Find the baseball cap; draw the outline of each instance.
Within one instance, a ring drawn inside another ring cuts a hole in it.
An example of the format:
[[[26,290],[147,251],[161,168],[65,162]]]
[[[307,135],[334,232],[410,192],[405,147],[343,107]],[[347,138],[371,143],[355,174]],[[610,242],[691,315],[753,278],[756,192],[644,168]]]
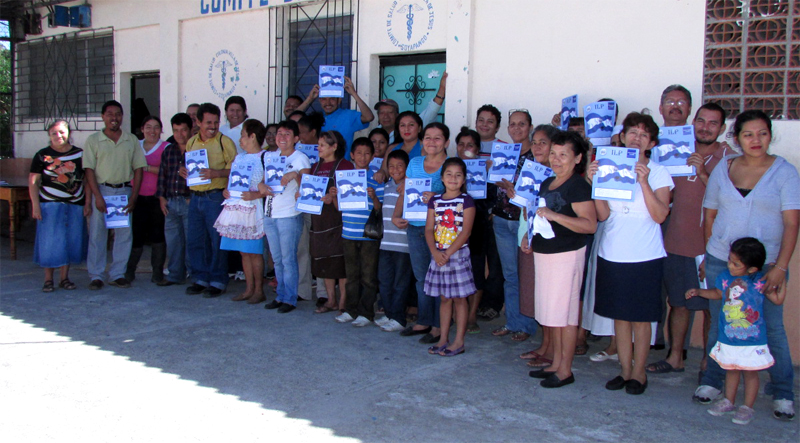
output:
[[[395,108],[396,111],[399,112],[399,106],[396,101],[395,101],[391,99],[383,99],[381,100],[375,104],[374,108],[376,111],[380,109],[378,108],[383,105],[389,105]]]

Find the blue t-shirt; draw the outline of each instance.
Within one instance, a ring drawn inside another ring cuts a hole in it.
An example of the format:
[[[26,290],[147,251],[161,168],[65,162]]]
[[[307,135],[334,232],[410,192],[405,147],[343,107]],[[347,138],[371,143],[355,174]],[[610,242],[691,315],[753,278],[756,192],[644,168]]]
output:
[[[420,141],[417,141],[417,142],[414,146],[410,152],[408,152],[409,160],[413,159],[422,155],[422,146]],[[402,143],[394,147],[393,151],[398,150],[402,148]]]
[[[345,140],[346,144],[345,149],[345,159],[350,161],[350,150],[354,137],[354,133],[367,128],[370,124],[361,122],[362,113],[358,111],[340,108],[332,113],[325,116],[325,123],[321,131],[329,131],[334,130],[340,132]]]
[[[431,191],[435,194],[440,194],[444,192],[445,188],[441,178],[441,167],[432,173],[427,173],[424,168],[424,161],[425,157],[421,156],[411,160],[408,166],[406,173],[407,178],[422,179],[427,178],[431,178]],[[420,227],[425,226],[425,221],[410,221],[409,225]]]
[[[754,346],[767,344],[766,329],[763,314],[763,303],[765,296],[759,291],[764,288],[765,282],[759,280],[764,277],[764,272],[760,272],[750,275],[733,277],[727,269],[718,276],[715,287],[723,292],[723,299],[722,312],[719,318],[718,329],[718,341],[724,344],[734,346]]]
[[[363,211],[343,211],[342,216],[343,228],[342,237],[349,240],[376,241],[372,239],[366,238],[363,235],[365,225],[374,206],[371,198],[368,198],[368,209]],[[376,182],[373,178],[373,173],[368,170],[367,181],[367,186],[373,188],[379,201],[383,202],[384,192],[384,186]]]

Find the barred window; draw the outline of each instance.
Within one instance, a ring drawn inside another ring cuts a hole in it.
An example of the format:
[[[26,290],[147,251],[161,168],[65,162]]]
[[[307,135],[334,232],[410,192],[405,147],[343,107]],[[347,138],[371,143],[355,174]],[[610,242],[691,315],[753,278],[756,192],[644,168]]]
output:
[[[706,12],[706,36],[704,78],[704,102],[713,101],[720,103],[732,117],[747,109],[759,109],[776,119],[800,119],[800,0],[708,0]]]
[[[65,118],[74,129],[80,129],[80,122],[97,121],[103,103],[114,98],[114,51],[113,32],[109,29],[65,34],[21,43],[16,47],[15,84],[15,123],[22,126],[16,130],[40,130],[44,128],[35,123],[45,124],[55,118]]]

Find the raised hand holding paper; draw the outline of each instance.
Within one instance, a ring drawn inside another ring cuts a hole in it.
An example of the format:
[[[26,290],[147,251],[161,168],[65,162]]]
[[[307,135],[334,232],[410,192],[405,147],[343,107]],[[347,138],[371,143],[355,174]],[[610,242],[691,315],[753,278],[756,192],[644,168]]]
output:
[[[552,169],[542,165],[530,159],[526,159],[516,184],[515,189],[515,196],[508,201],[513,204],[522,208],[526,207],[528,201],[534,200],[538,196],[541,183],[546,179],[552,175]]]
[[[562,99],[562,106],[560,116],[560,129],[564,131],[568,130],[569,120],[574,117],[578,117],[578,95],[573,95]]]
[[[308,158],[311,165],[317,163],[319,159],[318,145],[314,144],[301,144],[299,143],[295,145],[295,149],[305,154]]]
[[[227,188],[232,198],[241,198],[242,192],[246,192],[250,190],[250,183],[253,172],[253,166],[250,164],[236,164],[234,161],[228,181],[228,186]]]
[[[193,186],[206,184],[210,184],[212,180],[200,178],[200,170],[209,168],[209,163],[206,149],[198,149],[200,150],[190,151],[185,153],[185,163],[188,175],[187,178],[187,186]]]
[[[601,102],[596,102],[584,107],[585,133],[587,138],[605,140],[604,143],[608,143],[612,137],[616,116],[616,103],[612,101],[605,101]]]
[[[474,199],[485,199],[487,195],[486,167],[487,161],[482,159],[475,159],[471,160],[464,160],[467,167],[467,175],[466,179],[467,193]]]
[[[423,200],[423,193],[431,191],[432,184],[431,179],[406,179],[404,188],[403,215],[403,219],[410,221],[427,221],[427,216],[428,206]]]
[[[596,160],[599,164],[599,168],[592,181],[592,198],[602,200],[612,200],[633,201],[636,188],[637,176],[635,170],[639,157],[639,150],[621,147],[602,146],[597,148],[597,155]]]
[[[370,162],[369,167],[370,174],[368,174],[372,177],[375,173],[379,171],[382,165],[384,159],[376,157]]]
[[[512,182],[516,173],[516,169],[522,145],[520,144],[507,144],[494,142],[492,148],[491,158],[493,162],[489,172],[488,182],[495,183],[504,179]]]
[[[696,174],[695,168],[686,164],[687,160],[695,151],[695,142],[694,129],[693,125],[684,125],[686,126],[668,127],[661,127],[659,133],[659,145],[652,149],[651,159],[656,163],[665,166],[672,176],[691,176]]]
[[[270,187],[273,193],[278,194],[283,192],[284,187],[281,182],[285,172],[287,156],[264,156],[264,163],[265,167],[264,180],[265,184]]]
[[[112,195],[103,197],[106,204],[106,210],[105,223],[107,229],[124,228],[131,227],[129,214],[125,212],[125,208],[128,204],[128,196],[124,195]]]
[[[322,198],[325,194],[328,185],[329,177],[319,177],[308,174],[303,174],[299,190],[299,197],[296,203],[296,209],[301,212],[317,215],[321,214],[323,206]]]
[[[343,212],[350,211],[368,210],[367,178],[367,169],[357,169],[355,170],[336,171],[336,184],[339,210]]]
[[[319,84],[320,88],[319,93],[319,97],[333,97],[344,98],[344,78],[345,72],[343,66],[320,66],[319,73]]]

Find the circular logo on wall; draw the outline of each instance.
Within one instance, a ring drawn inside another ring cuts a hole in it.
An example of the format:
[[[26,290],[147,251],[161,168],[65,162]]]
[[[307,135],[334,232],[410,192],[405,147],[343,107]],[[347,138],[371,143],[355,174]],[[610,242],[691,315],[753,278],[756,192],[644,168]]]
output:
[[[404,51],[416,50],[422,46],[427,40],[434,24],[434,9],[430,0],[418,0],[414,1],[402,0],[392,1],[387,17],[387,34],[392,44]]]
[[[210,88],[214,94],[223,99],[232,95],[235,90],[239,80],[239,64],[234,54],[226,49],[222,49],[216,53],[209,64],[208,73],[208,79]]]

